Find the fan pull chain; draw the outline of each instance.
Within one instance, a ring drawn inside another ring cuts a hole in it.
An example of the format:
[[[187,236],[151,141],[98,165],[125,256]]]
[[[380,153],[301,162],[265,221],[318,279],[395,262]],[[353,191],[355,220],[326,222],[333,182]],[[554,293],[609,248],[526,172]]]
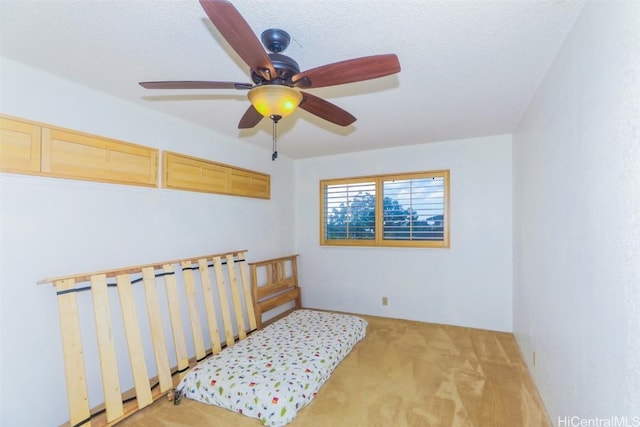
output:
[[[277,124],[279,120],[281,117],[276,115],[272,115],[274,116],[271,116],[272,122],[272,133],[273,137],[272,144],[272,161],[276,160],[278,156],[277,147]]]

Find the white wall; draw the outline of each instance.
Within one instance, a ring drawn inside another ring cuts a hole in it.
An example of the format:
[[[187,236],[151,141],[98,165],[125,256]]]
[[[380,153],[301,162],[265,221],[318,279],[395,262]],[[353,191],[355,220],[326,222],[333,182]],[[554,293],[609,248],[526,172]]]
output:
[[[628,417],[627,422],[640,422],[640,260],[640,2],[588,2],[544,80],[514,136],[514,331],[554,425],[568,425],[565,417],[595,418]],[[536,366],[532,361],[536,351]]]
[[[0,426],[52,426],[68,420],[67,404],[57,306],[54,288],[50,285],[36,285],[38,279],[234,250],[247,249],[250,261],[294,253],[294,242],[290,226],[293,222],[293,161],[283,156],[273,163],[269,152],[250,146],[237,139],[230,140],[210,131],[104,95],[2,58],[1,74],[1,109],[3,113],[109,137],[206,158],[270,174],[272,179],[271,200],[266,200],[6,174],[0,174],[1,255],[0,260],[2,388]]]
[[[300,282],[303,289],[303,305],[310,307],[507,331],[511,331],[512,269],[511,135],[499,136],[442,142],[316,158],[296,161],[295,167],[296,215],[296,244],[300,259]],[[450,168],[451,244],[450,249],[327,247],[319,246],[319,180],[323,179]],[[382,296],[388,296],[389,306],[381,306]]]

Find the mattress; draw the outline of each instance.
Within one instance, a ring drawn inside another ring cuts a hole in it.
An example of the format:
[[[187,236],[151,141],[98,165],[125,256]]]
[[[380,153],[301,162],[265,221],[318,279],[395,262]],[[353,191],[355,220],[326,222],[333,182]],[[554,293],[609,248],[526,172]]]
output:
[[[299,410],[309,404],[326,380],[358,341],[365,337],[367,321],[355,316],[304,309],[296,311],[195,366],[181,381],[177,389],[184,397],[219,406],[260,420],[266,426],[283,426],[294,420]]]

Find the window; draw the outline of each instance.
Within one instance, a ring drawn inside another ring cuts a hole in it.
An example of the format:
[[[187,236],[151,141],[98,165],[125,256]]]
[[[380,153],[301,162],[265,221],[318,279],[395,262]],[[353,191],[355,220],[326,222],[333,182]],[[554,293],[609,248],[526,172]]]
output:
[[[449,170],[422,172],[365,177],[324,180],[320,181],[321,234],[320,245],[373,246],[440,247],[449,247]]]

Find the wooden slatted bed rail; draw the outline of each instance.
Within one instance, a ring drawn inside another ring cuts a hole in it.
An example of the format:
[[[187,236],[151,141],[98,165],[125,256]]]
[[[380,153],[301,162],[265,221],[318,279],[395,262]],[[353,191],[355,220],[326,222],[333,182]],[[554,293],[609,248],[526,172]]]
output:
[[[293,301],[300,308],[300,293],[297,281],[296,255],[251,264],[251,281],[245,250],[96,272],[72,275],[39,281],[55,285],[59,309],[71,426],[95,425],[112,425],[172,391],[191,366],[197,362],[244,338],[262,324],[262,314],[279,305]],[[89,391],[98,374],[102,385],[103,403],[91,409]],[[268,272],[266,284],[261,284],[262,269]],[[86,357],[92,348],[99,357]]]

